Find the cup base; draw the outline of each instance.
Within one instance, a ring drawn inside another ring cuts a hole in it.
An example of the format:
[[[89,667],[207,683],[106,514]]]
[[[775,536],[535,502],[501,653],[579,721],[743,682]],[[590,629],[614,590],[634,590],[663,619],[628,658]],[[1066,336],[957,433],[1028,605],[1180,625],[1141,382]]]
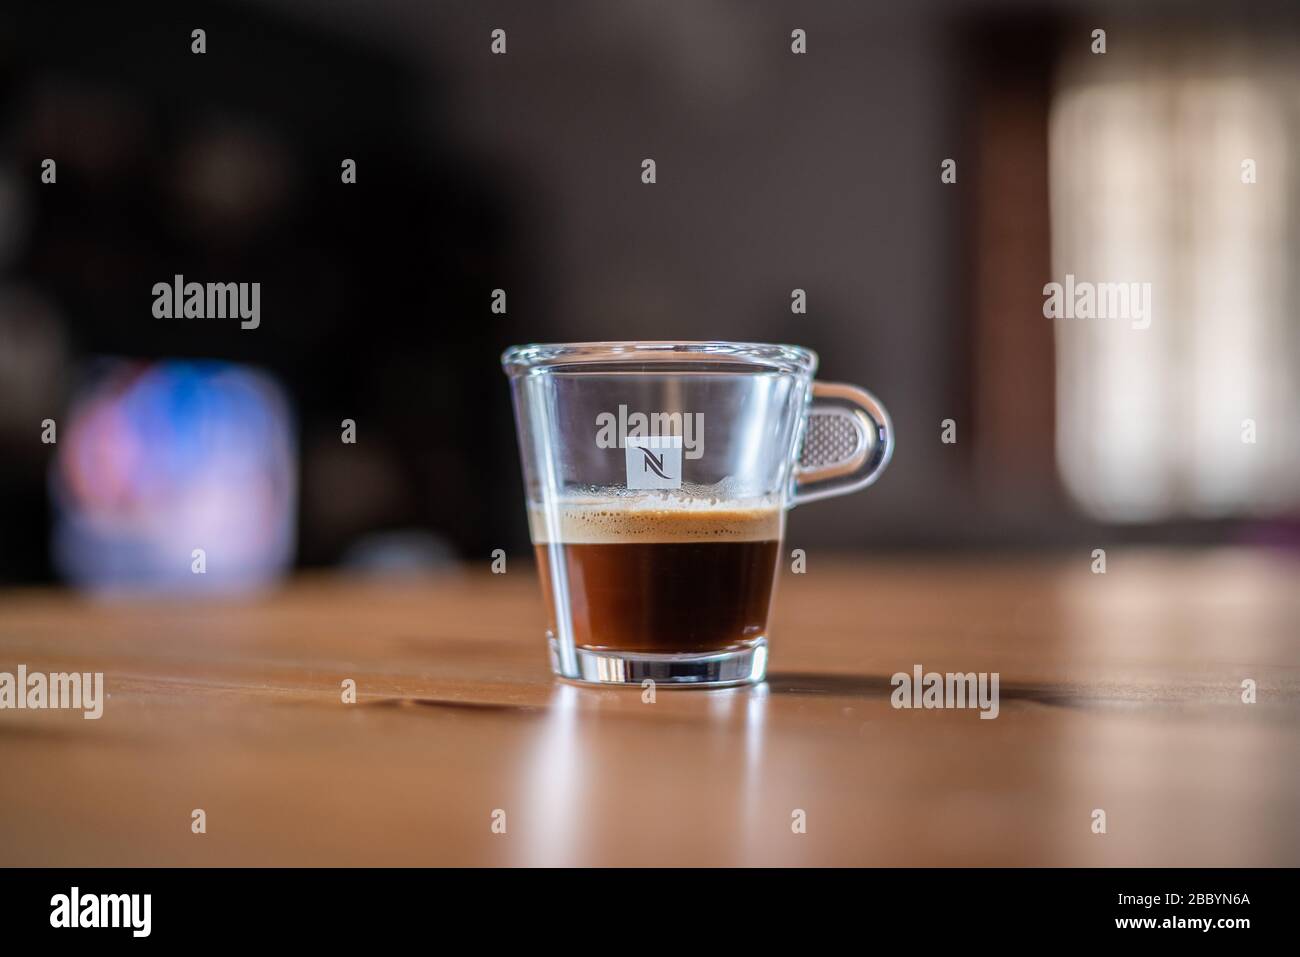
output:
[[[673,654],[624,652],[575,648],[576,673],[565,673],[558,643],[552,637],[549,642],[552,669],[559,677],[583,683],[605,685],[642,685],[648,678],[657,686],[672,687],[719,688],[757,683],[765,679],[768,653],[766,639],[757,639],[745,648],[722,652]]]

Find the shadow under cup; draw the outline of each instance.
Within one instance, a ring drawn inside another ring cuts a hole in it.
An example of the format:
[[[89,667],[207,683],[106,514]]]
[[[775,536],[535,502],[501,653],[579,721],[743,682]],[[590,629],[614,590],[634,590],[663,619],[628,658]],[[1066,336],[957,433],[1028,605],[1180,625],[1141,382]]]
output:
[[[524,473],[530,529],[546,603],[552,667],[563,678],[599,683],[719,686],[760,681],[765,676],[769,616],[788,507],[805,497],[805,482],[825,480],[819,494],[834,494],[867,484],[888,457],[887,424],[878,432],[856,396],[841,409],[830,403],[821,411],[842,418],[843,435],[823,444],[831,461],[809,465],[796,454],[807,439],[816,355],[799,347],[732,343],[593,343],[512,348],[502,358],[511,382]]]

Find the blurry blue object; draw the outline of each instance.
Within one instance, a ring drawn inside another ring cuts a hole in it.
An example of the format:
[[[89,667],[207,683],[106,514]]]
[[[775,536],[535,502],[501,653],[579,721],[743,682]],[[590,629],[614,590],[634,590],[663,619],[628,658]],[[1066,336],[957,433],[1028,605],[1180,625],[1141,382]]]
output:
[[[154,363],[102,360],[94,366],[89,382],[74,399],[66,427],[62,425],[50,482],[55,514],[53,556],[60,573],[73,584],[98,592],[226,593],[262,586],[278,577],[292,563],[295,541],[297,465],[291,415],[282,389],[265,374],[227,362],[170,360]]]
[[[426,531],[412,529],[368,535],[349,547],[340,562],[346,570],[365,576],[378,577],[413,577],[455,565],[455,550],[446,541]]]

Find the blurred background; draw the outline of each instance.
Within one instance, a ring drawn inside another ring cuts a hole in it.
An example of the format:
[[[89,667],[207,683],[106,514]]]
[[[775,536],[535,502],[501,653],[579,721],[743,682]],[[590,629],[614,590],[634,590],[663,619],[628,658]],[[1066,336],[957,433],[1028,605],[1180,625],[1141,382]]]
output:
[[[364,0],[114,5],[53,1],[0,10],[0,581],[186,588],[193,542],[209,543],[208,573],[233,588],[259,585],[296,566],[393,573],[527,549],[527,530],[501,350],[513,342],[651,338],[794,341],[821,353],[821,378],[865,384],[888,405],[900,436],[890,472],[869,493],[797,510],[790,523],[792,544],[838,550],[1046,549],[1136,543],[1300,548],[1300,151],[1300,6],[1284,2],[1106,4],[929,1],[898,4],[721,0],[434,3]],[[1082,281],[1152,283],[1151,328],[1116,320],[1044,319],[1044,285],[1072,274]],[[262,321],[154,318],[152,286],[178,274],[199,282],[260,282]],[[657,161],[657,184],[641,184],[642,159]],[[807,291],[807,314],[791,313],[793,289]],[[491,53],[491,31],[506,31],[506,55]],[[806,30],[807,54],[792,53],[792,30]],[[202,28],[207,53],[191,53],[192,31]],[[341,182],[344,160],[356,161],[356,184]],[[42,183],[43,160],[56,160],[56,182]],[[496,288],[507,292],[506,314],[491,311]],[[345,418],[355,422],[355,445],[341,442]],[[956,183],[941,181],[944,160],[955,160]]]

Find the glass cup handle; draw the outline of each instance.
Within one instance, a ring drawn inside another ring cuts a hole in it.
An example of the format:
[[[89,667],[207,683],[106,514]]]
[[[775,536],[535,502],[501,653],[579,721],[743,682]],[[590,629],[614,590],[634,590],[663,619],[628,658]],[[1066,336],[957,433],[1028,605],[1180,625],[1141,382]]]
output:
[[[856,491],[874,483],[891,459],[894,442],[892,424],[884,407],[874,396],[860,388],[846,384],[815,382],[811,385],[813,401],[807,413],[800,455],[794,471],[794,490],[791,506]]]

